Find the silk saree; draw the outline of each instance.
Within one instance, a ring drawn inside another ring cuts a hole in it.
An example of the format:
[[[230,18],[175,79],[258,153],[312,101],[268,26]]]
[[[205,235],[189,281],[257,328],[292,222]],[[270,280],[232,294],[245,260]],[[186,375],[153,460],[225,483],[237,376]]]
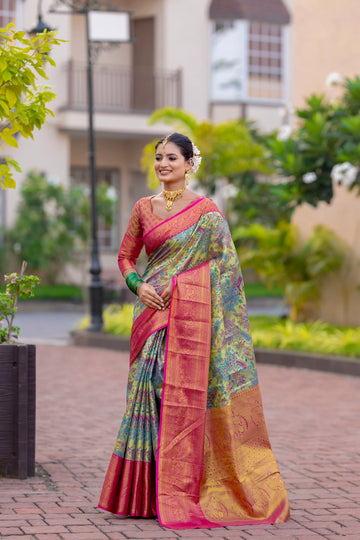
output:
[[[173,286],[170,308],[163,311],[148,308],[137,298],[134,309],[126,410],[106,475],[98,507],[118,515],[150,517],[157,515],[161,525],[174,529],[218,527],[222,526],[279,523],[289,519],[288,497],[270,443],[265,423],[250,332],[241,270],[226,220],[212,201],[206,198],[197,199],[176,215],[164,220],[153,214],[150,197],[136,202],[119,254],[119,265],[121,272],[134,267],[143,245],[149,258],[143,279],[154,286],[159,295],[170,278]]]

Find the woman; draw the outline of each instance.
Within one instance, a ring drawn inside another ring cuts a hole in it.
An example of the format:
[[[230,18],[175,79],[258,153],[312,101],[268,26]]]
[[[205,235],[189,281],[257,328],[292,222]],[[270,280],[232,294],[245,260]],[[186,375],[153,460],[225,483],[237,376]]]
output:
[[[137,294],[131,340],[130,366],[126,410],[103,486],[99,507],[119,515],[148,517],[157,515],[162,525],[171,528],[210,528],[218,526],[285,522],[289,516],[288,498],[269,441],[264,420],[239,262],[225,218],[212,201],[187,190],[188,174],[196,171],[201,159],[198,151],[187,137],[174,132],[156,145],[155,172],[165,188],[158,196],[142,198],[135,204],[119,254],[119,266],[131,290]],[[141,279],[134,265],[144,244],[149,258],[146,270]]]

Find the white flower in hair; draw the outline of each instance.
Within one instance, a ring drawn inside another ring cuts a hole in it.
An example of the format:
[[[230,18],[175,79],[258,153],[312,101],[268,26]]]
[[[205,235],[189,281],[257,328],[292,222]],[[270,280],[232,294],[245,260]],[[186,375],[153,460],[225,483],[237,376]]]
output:
[[[199,149],[192,143],[193,149],[193,164],[190,169],[189,172],[191,174],[195,174],[198,170],[202,160]]]

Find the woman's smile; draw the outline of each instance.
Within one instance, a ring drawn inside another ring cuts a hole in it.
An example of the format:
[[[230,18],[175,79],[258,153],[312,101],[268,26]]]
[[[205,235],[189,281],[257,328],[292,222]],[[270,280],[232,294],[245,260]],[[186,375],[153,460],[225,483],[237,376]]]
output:
[[[173,143],[169,141],[164,148],[163,145],[159,145],[156,151],[154,168],[159,180],[165,182],[171,182],[172,189],[177,189],[183,186],[187,163],[178,147]]]

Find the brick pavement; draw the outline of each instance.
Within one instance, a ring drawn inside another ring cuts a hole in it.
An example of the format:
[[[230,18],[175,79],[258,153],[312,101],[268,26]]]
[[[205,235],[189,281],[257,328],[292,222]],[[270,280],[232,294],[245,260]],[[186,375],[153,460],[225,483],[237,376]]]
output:
[[[127,355],[111,351],[39,345],[37,356],[38,387],[37,392],[37,453],[38,473],[36,477],[23,481],[8,479],[0,479],[0,537],[9,540],[51,540],[198,539],[290,539],[325,538],[329,540],[343,537],[360,539],[360,405],[359,401],[360,379],[334,374],[272,366],[259,365],[259,373],[267,422],[274,451],[289,493],[292,517],[288,523],[279,526],[231,527],[207,530],[172,531],[162,528],[156,519],[121,519],[97,509],[96,504],[124,407],[127,370]]]

